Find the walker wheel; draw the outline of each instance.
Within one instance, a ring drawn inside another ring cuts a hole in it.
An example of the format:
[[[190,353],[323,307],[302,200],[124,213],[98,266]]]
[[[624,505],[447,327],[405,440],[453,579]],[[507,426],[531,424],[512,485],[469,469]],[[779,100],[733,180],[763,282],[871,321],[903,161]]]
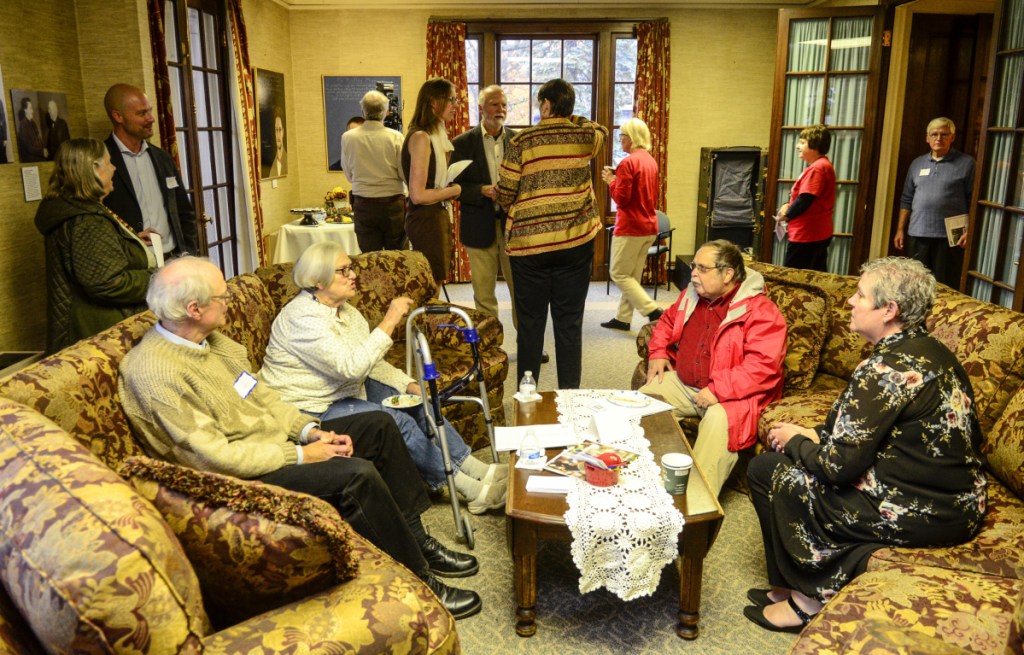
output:
[[[467,547],[472,550],[475,546],[475,538],[469,515],[465,515],[462,517],[464,526],[465,536]]]

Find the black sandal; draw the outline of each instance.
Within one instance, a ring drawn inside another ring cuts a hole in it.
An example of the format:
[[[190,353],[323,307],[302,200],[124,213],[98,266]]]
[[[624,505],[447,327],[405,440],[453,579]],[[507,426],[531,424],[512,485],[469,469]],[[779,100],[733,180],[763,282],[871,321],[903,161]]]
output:
[[[750,620],[762,628],[775,632],[782,632],[794,634],[799,634],[803,629],[812,619],[814,615],[809,615],[801,609],[791,597],[786,600],[787,602],[801,622],[798,626],[778,626],[770,622],[764,614],[764,607],[750,606],[744,608],[744,615]]]

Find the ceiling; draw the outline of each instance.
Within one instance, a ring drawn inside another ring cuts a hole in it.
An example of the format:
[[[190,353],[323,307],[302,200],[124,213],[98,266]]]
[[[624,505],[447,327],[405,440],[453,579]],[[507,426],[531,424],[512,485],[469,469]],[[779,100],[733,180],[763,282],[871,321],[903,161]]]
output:
[[[794,8],[816,6],[824,0],[792,0],[780,2],[779,0],[636,0],[626,3],[621,0],[501,0],[500,5],[502,9],[515,8],[567,8],[577,9],[595,7],[623,9],[657,8],[662,9],[684,8],[691,9],[703,8],[716,9],[724,8],[739,9]],[[483,4],[478,0],[378,0],[374,7],[425,9],[443,9],[465,7],[480,8]],[[279,4],[291,8],[302,9],[335,8],[367,9],[366,0],[276,0]],[[854,4],[877,4],[864,0],[855,0]]]

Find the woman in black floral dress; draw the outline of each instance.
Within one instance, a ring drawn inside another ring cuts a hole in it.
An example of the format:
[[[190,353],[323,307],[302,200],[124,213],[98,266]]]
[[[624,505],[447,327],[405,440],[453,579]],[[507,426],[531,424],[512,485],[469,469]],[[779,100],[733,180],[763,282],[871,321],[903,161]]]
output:
[[[744,609],[745,616],[769,630],[798,632],[844,584],[865,570],[870,554],[886,546],[924,547],[953,545],[968,540],[980,527],[986,506],[986,481],[979,449],[981,435],[975,412],[972,386],[962,366],[944,345],[928,334],[923,324],[934,300],[935,278],[922,264],[909,259],[892,257],[865,263],[856,293],[850,298],[852,328],[875,346],[870,357],[859,365],[832,408],[824,425],[812,430],[785,423],[774,424],[767,437],[773,450],[753,459],[748,470],[751,494],[764,539],[770,590],[751,589],[747,596],[755,604]]]

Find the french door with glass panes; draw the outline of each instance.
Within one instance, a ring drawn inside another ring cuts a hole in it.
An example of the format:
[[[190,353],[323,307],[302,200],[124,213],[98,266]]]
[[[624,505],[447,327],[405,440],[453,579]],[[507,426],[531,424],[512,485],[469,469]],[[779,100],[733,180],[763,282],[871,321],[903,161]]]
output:
[[[993,302],[1018,311],[1024,311],[1024,271],[1019,264],[1024,251],[1024,101],[1024,0],[1002,0],[997,10],[994,32],[997,36],[990,78],[991,87],[986,109],[979,160],[979,173],[975,193],[976,198],[969,227],[967,249],[971,254],[966,279],[966,292],[978,299]]]
[[[183,181],[195,206],[197,216],[202,223],[200,241],[209,257],[229,278],[239,273],[234,202],[235,193],[230,102],[226,85],[229,77],[225,12],[222,0],[165,0],[165,40],[178,151]]]
[[[796,150],[800,130],[816,124],[825,124],[831,134],[831,148],[827,156],[835,168],[837,183],[834,212],[834,234],[829,248],[828,267],[831,272],[851,273],[866,259],[870,236],[870,220],[875,171],[871,165],[876,126],[881,62],[883,9],[866,7],[828,10],[781,10],[766,194],[766,214],[774,214],[778,207],[789,201],[792,187],[805,167]],[[787,243],[774,235],[774,220],[766,216],[765,236],[762,240],[762,259],[782,264]]]

